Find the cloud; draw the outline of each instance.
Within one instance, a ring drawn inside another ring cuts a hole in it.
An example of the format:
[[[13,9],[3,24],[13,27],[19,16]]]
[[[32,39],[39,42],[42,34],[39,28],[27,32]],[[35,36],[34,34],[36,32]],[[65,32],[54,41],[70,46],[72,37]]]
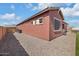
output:
[[[27,6],[25,7],[28,8],[32,8],[33,7],[32,3],[27,3],[23,5]]]
[[[29,8],[32,8],[34,10],[40,10],[44,9],[48,7],[62,7],[67,6],[65,7],[69,6],[68,7],[72,5],[71,3],[65,3],[67,4],[63,3],[38,3],[37,6],[34,6],[34,5],[30,3],[29,5],[28,3]]]
[[[14,25],[18,24],[18,21],[14,21],[16,20],[12,21],[5,21],[1,23],[0,24],[1,25],[13,25],[14,23]]]
[[[79,16],[79,4],[78,3],[74,4],[71,8],[70,5],[71,7],[72,3],[38,3],[37,6],[34,6],[34,5],[30,3],[26,5],[28,7],[33,9],[31,10],[42,10],[48,7],[60,7],[60,8],[62,11],[64,15],[64,16],[68,16],[72,17],[75,16]]]
[[[62,11],[65,16],[73,16],[71,17],[75,16],[79,16],[79,4],[75,4],[72,8],[66,7],[68,8],[61,8]]]
[[[39,3],[36,5],[31,4],[33,3],[28,3],[24,5],[28,8],[32,8],[32,10],[41,10],[50,6],[57,7],[62,6],[64,4],[52,3]]]
[[[15,10],[15,6],[13,5],[11,5],[11,9],[14,10]]]
[[[17,24],[21,19],[21,17],[16,15],[15,13],[7,13],[3,14],[0,14],[0,20],[4,22],[0,23],[0,25],[6,25]]]
[[[38,6],[34,6],[33,9],[34,10],[41,10],[46,8],[49,7],[54,6],[52,7],[57,7],[61,6],[56,3],[39,3]]]
[[[15,13],[7,13],[3,14],[0,14],[0,19],[5,20],[20,20],[21,17],[16,15]]]
[[[14,22],[4,22],[1,24],[0,25],[4,26],[5,25],[11,25],[15,24],[16,26],[16,23]]]

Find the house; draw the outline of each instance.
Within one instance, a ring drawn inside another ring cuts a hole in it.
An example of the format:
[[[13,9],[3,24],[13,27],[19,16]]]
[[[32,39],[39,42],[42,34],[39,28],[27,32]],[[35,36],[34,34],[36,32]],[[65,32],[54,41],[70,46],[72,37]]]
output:
[[[7,26],[3,26],[6,28],[7,32],[12,32],[12,33],[16,32],[16,25],[5,25]]]
[[[66,30],[67,28],[67,24],[68,23],[64,22],[64,18],[62,13],[60,9],[58,8],[53,7],[49,7],[45,9],[32,16],[29,18],[18,24],[17,23],[17,28],[24,33],[28,34],[29,35],[37,37],[45,40],[49,40],[49,41],[53,39],[62,35],[63,35],[63,30]]]

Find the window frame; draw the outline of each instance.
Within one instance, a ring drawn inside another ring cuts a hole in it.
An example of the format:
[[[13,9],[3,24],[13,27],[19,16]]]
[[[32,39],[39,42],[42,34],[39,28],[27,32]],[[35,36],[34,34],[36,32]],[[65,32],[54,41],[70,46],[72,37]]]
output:
[[[43,23],[43,17],[38,18],[36,20],[36,24],[44,24]],[[40,23],[40,19],[42,19],[42,23]],[[37,23],[37,22],[38,22],[39,23]]]
[[[59,18],[55,17],[52,19],[54,19],[53,22],[53,28],[54,32],[62,31],[62,22]],[[54,25],[55,20],[59,21],[60,23],[60,27],[57,31],[55,28],[55,23]]]
[[[38,25],[43,24],[43,17],[40,17],[32,21],[32,23],[33,25]],[[42,19],[42,23],[40,23],[40,19]],[[35,24],[34,23],[35,21]]]
[[[32,22],[33,25],[36,25],[36,21],[34,19]]]

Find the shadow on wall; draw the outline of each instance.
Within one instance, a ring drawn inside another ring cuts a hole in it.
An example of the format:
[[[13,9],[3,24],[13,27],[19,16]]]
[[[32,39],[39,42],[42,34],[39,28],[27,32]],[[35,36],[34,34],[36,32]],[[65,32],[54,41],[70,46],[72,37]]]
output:
[[[12,33],[8,33],[5,37],[5,38],[0,41],[1,45],[0,43],[0,56],[29,56],[27,52],[25,50],[21,45],[19,42]]]

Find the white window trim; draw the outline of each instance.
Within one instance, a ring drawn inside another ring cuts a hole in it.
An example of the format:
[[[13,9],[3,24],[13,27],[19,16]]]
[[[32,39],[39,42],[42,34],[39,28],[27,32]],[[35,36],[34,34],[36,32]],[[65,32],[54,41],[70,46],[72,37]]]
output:
[[[54,32],[62,31],[62,24],[60,19],[56,17],[52,18],[55,20],[53,22],[56,20],[60,21],[60,26],[59,30],[55,30],[54,24],[53,23],[53,28]]]
[[[31,21],[34,23],[31,24],[36,25],[36,21],[35,20]]]
[[[36,22],[36,24],[40,24],[39,21],[39,19],[37,19]]]
[[[38,20],[42,18],[43,20],[43,17],[41,17],[36,20],[36,24],[43,24],[43,21],[42,23],[38,22],[41,20]]]
[[[43,22],[41,23],[39,22],[41,18],[42,18],[43,19],[43,17],[40,17],[40,18],[36,18],[38,19],[32,21],[33,26],[34,25],[38,25],[43,24]],[[44,20],[42,20],[42,21],[43,21]]]

